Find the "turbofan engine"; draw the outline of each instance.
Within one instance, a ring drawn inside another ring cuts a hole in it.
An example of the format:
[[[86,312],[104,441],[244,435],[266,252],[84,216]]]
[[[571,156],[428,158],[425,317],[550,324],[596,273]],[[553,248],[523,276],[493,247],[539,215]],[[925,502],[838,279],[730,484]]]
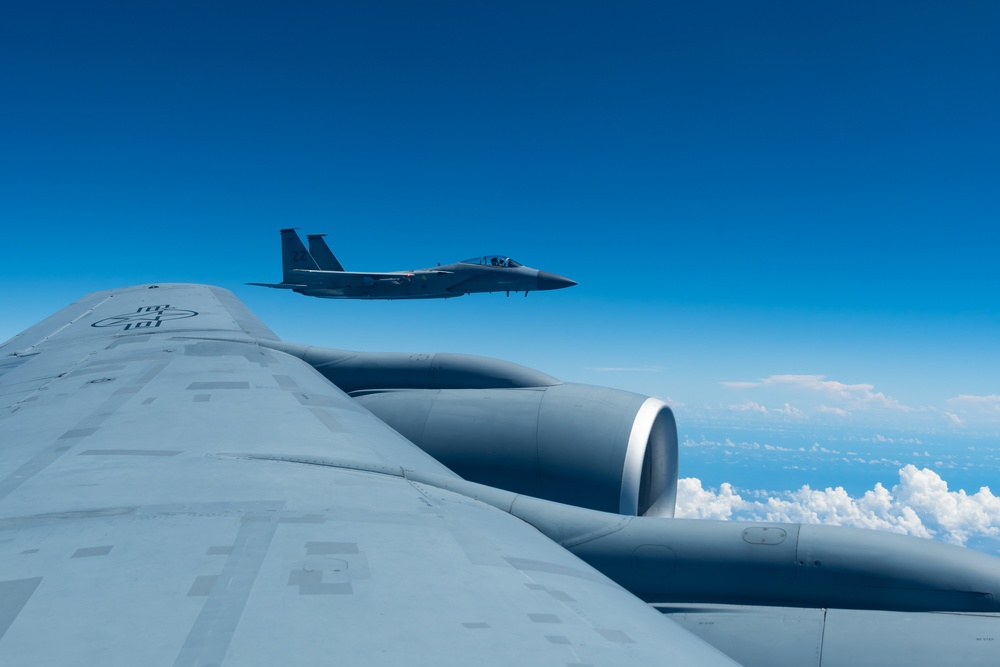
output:
[[[554,501],[621,514],[673,517],[677,482],[677,430],[671,409],[661,400],[619,390],[587,385],[563,383],[547,375],[513,363],[469,355],[435,354],[356,353],[274,342],[273,347],[300,357],[398,432],[467,480]]]

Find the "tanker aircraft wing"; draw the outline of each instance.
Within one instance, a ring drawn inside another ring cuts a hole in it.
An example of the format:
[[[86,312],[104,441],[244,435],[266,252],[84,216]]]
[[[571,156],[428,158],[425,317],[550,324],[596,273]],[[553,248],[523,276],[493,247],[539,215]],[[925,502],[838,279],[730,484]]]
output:
[[[379,420],[302,360],[283,351],[277,337],[228,291],[203,285],[161,284],[124,288],[88,295],[0,346],[0,664],[19,665],[401,665],[733,665],[731,660],[638,599],[511,512],[513,502],[489,504],[447,488],[469,484]]]

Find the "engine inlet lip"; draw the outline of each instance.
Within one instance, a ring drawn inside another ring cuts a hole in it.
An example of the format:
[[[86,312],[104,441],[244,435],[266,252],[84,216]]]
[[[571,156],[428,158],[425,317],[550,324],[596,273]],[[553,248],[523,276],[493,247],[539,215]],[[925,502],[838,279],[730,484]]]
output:
[[[623,467],[619,511],[621,515],[636,516],[640,514],[669,517],[673,516],[677,477],[669,468],[675,466],[677,458],[677,446],[676,427],[669,406],[657,398],[647,398],[638,411],[631,429]],[[653,471],[653,482],[647,490],[642,488],[643,466],[647,457],[654,457],[654,460],[665,461],[668,467],[666,471]],[[648,497],[648,503],[642,499],[643,490]],[[653,448],[661,450],[654,453]]]

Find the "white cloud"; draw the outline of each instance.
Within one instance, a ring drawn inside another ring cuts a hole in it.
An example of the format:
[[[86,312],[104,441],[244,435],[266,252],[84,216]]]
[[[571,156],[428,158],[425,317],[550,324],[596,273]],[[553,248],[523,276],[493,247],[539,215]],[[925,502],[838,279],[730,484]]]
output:
[[[803,419],[807,418],[806,413],[792,406],[787,401],[782,408],[775,409],[774,412],[780,414],[797,419]]]
[[[873,385],[868,383],[856,383],[852,384],[831,380],[823,375],[789,374],[777,374],[751,381],[727,381],[720,384],[731,390],[750,393],[748,400],[734,408],[753,404],[765,406],[780,405],[785,407],[756,411],[761,415],[798,419],[807,419],[811,417],[844,418],[898,415],[927,410],[910,407],[881,391],[876,391]],[[735,406],[727,406],[732,410]]]
[[[980,408],[984,408],[991,411],[1000,411],[1000,395],[989,395],[983,396],[960,394],[959,396],[948,399],[948,403],[957,405],[968,406],[974,406]]]
[[[726,406],[731,410],[741,412],[756,412],[762,414],[767,414],[768,412],[767,408],[753,401],[747,400],[740,404]]]
[[[797,490],[778,493],[752,491],[745,499],[728,484],[723,484],[718,491],[703,488],[700,480],[693,478],[679,479],[676,517],[688,518],[724,519],[843,525],[884,530],[924,537],[930,537],[957,544],[964,544],[972,537],[1000,538],[1000,498],[984,487],[974,494],[949,490],[946,482],[933,470],[907,465],[899,469],[899,483],[888,490],[880,482],[860,497],[852,497],[841,487],[816,490],[806,485]]]
[[[761,415],[771,415],[783,417],[786,420],[804,420],[809,418],[807,413],[785,402],[782,407],[770,408],[751,400],[747,400],[738,404],[732,404],[725,406],[728,410],[741,413],[755,413]]]
[[[718,492],[703,489],[700,480],[693,478],[678,479],[677,507],[674,515],[679,518],[711,519],[722,520],[730,519],[735,509],[742,508],[746,502],[738,495],[734,493],[732,486],[728,483],[723,483]]]
[[[773,375],[761,380],[762,385],[781,386],[821,393],[853,403],[858,403],[882,408],[909,411],[913,409],[888,396],[881,392],[873,392],[874,386],[866,383],[850,384],[825,379],[824,375]]]
[[[954,413],[946,410],[945,414],[954,425],[959,426],[964,426],[965,422],[964,420]]]
[[[977,395],[961,394],[946,401],[950,409],[944,411],[944,415],[948,418],[953,425],[962,427],[970,423],[988,424],[993,425],[1000,423],[1000,395]]]

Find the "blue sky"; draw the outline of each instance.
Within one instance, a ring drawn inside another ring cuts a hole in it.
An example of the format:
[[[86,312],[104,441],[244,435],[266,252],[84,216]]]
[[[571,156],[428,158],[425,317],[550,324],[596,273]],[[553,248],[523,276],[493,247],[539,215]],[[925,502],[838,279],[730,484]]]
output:
[[[1000,437],[1000,363],[996,226],[1000,211],[1000,57],[995,38],[1000,8],[992,2],[665,3],[657,2],[74,3],[42,2],[5,4],[0,22],[0,208],[5,238],[0,247],[0,340],[90,291],[157,280],[207,282],[229,287],[285,339],[347,349],[459,351],[511,359],[568,380],[615,386],[671,400],[684,438],[707,425],[793,430],[892,429],[949,438]],[[348,270],[410,269],[495,251],[579,281],[578,288],[526,298],[480,295],[429,303],[329,302],[243,285],[279,278],[278,228],[325,233]]]

